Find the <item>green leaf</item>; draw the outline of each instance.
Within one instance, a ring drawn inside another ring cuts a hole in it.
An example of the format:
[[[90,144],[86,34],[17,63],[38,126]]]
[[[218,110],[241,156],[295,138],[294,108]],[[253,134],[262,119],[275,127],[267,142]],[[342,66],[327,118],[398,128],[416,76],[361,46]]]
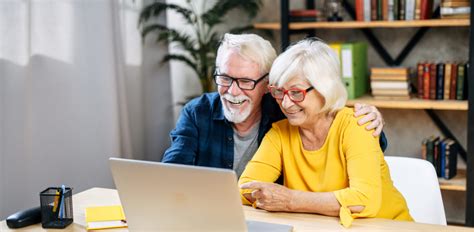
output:
[[[161,62],[162,64],[168,62],[172,60],[179,61],[184,63],[193,69],[194,72],[199,75],[198,67],[196,63],[184,55],[176,54],[168,54],[164,56]]]
[[[166,42],[170,43],[175,42],[179,44],[183,49],[187,51],[196,59],[196,51],[194,43],[192,39],[188,35],[178,32],[177,30],[171,29],[163,25],[157,24],[152,24],[154,25],[149,25],[144,27],[142,31],[142,38],[145,38],[148,34],[152,32],[156,32],[158,33],[157,42]]]
[[[172,4],[168,4],[159,2],[155,2],[151,4],[143,8],[143,9],[140,13],[138,24],[138,25],[142,25],[151,19],[151,18],[160,16],[161,13],[168,9],[176,11],[178,13],[184,17],[189,24],[193,24],[196,23],[196,18],[197,20],[196,14],[192,11],[188,9],[182,7],[178,5]]]
[[[246,13],[250,17],[255,17],[259,10],[262,5],[261,0],[228,0],[224,1],[218,1],[214,6],[201,16],[203,20],[207,24],[211,27],[217,24],[222,23],[223,16],[232,10],[239,9]]]

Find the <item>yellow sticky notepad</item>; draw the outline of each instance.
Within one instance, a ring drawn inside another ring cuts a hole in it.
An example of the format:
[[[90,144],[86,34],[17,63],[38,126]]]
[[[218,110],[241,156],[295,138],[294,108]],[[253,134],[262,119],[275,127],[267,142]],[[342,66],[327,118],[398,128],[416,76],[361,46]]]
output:
[[[122,207],[119,205],[114,206],[107,206],[89,207],[85,209],[85,217],[87,225],[87,230],[96,230],[101,229],[118,228],[127,227]]]

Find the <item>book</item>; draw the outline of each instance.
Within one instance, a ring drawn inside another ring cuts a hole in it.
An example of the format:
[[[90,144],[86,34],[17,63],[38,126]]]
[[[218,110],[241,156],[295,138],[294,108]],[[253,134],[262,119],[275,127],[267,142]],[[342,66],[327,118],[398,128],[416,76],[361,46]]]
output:
[[[430,82],[429,91],[430,89],[429,95],[429,99],[433,99],[432,100],[436,99],[437,81],[437,66],[435,63],[431,63],[430,66],[430,77],[429,84]]]
[[[452,15],[441,15],[441,18],[444,19],[470,19],[470,14],[456,14]]]
[[[390,100],[395,101],[406,100],[410,100],[410,95],[397,96],[381,95],[376,95],[375,94],[374,99],[379,100]]]
[[[443,2],[441,3],[441,7],[469,7],[470,5],[470,1],[465,1],[463,2]]]
[[[449,100],[450,94],[451,76],[451,70],[452,64],[446,62],[444,72],[445,70],[444,79],[444,100]]]
[[[432,15],[433,11],[433,0],[421,0],[420,18],[421,19],[430,19]]]
[[[122,228],[127,227],[126,219],[121,205],[115,205],[113,206],[103,206],[89,207],[85,209],[85,217],[87,226],[86,227],[87,230],[94,230],[114,228]]]
[[[415,3],[415,20],[420,20],[421,18],[421,0],[416,0]]]
[[[405,7],[405,20],[414,20],[415,12],[415,0],[406,0]]]
[[[434,166],[435,168],[436,166],[436,165],[434,157],[434,146],[435,142],[439,140],[439,137],[436,137],[432,136],[427,140],[426,147],[426,160],[433,164]]]
[[[386,75],[378,74],[374,74],[370,76],[370,79],[373,81],[385,81],[383,80],[390,81],[408,81],[408,76],[406,75]]]
[[[446,141],[445,148],[445,161],[444,178],[449,179],[453,178],[457,173],[457,159],[458,151],[457,144],[452,140],[450,139]]]
[[[372,92],[373,95],[377,95],[394,96],[409,96],[410,93],[408,89],[373,89]]]
[[[423,99],[424,94],[423,91],[424,90],[423,83],[424,64],[422,63],[418,63],[417,66],[417,82],[418,94],[418,98]]]
[[[363,3],[363,13],[364,21],[371,21],[371,0],[364,0]]]
[[[406,1],[408,0],[399,0],[399,20],[405,20],[405,9]]]
[[[456,100],[464,100],[465,98],[464,99],[465,79],[466,73],[465,64],[459,64],[458,67],[457,81]]]
[[[399,20],[399,0],[394,0],[393,9],[393,14],[394,20]]]
[[[438,100],[442,100],[444,97],[444,63],[438,63],[437,66],[437,81],[436,98]]]
[[[409,69],[405,67],[390,67],[386,68],[382,67],[375,67],[371,68],[371,73],[372,75],[376,74],[391,75],[409,75]]]
[[[430,99],[430,65],[429,63],[425,63],[423,66],[423,99]]]
[[[456,99],[457,83],[457,75],[458,71],[457,66],[459,66],[455,63],[453,63],[451,67],[451,72],[452,70],[451,77],[450,95],[449,99],[453,100]]]
[[[440,14],[443,15],[453,15],[466,14],[470,14],[470,6],[468,7],[441,7],[440,10]]]
[[[371,88],[374,89],[408,89],[409,87],[409,83],[405,81],[371,81]]]
[[[377,17],[377,0],[371,0],[370,6],[371,12],[371,21],[375,21],[378,20]]]
[[[364,0],[355,0],[355,4],[356,20],[359,21],[364,21]]]
[[[344,84],[348,94],[348,99],[354,99],[363,95],[368,92],[369,87],[369,83],[367,69],[368,69],[367,62],[367,44],[362,42],[355,42],[351,43],[343,43],[341,46],[341,51],[340,55],[342,76],[342,80]]]

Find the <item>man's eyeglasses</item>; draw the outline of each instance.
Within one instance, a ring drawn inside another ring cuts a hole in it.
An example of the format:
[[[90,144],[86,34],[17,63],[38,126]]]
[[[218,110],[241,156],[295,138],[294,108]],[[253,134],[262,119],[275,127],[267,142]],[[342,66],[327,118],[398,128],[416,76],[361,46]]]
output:
[[[214,76],[215,83],[219,86],[228,87],[230,87],[234,81],[235,81],[240,89],[245,90],[253,90],[258,83],[259,82],[265,78],[268,74],[268,73],[265,74],[258,79],[256,80],[251,79],[247,78],[236,78],[229,76],[225,74],[219,74],[215,73]]]
[[[286,90],[283,88],[279,88],[275,86],[269,86],[269,89],[271,94],[274,98],[278,100],[282,100],[286,94],[293,102],[300,102],[304,100],[307,92],[315,88],[312,86],[304,90],[296,88],[293,88]]]

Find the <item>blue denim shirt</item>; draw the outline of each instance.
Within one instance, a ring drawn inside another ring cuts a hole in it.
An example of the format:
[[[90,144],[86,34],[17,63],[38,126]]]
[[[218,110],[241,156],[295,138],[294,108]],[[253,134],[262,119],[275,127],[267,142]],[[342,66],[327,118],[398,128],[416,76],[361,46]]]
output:
[[[232,123],[226,120],[223,112],[223,108],[219,96],[217,92],[204,94],[185,105],[179,117],[175,127],[170,133],[172,145],[165,151],[162,162],[222,168],[233,169],[233,157],[234,147]],[[262,100],[262,116],[258,133],[258,142],[260,143],[266,133],[271,127],[273,123],[285,118],[278,105],[274,99],[269,94],[265,94]],[[382,132],[380,139],[382,151],[387,147],[387,140]]]

